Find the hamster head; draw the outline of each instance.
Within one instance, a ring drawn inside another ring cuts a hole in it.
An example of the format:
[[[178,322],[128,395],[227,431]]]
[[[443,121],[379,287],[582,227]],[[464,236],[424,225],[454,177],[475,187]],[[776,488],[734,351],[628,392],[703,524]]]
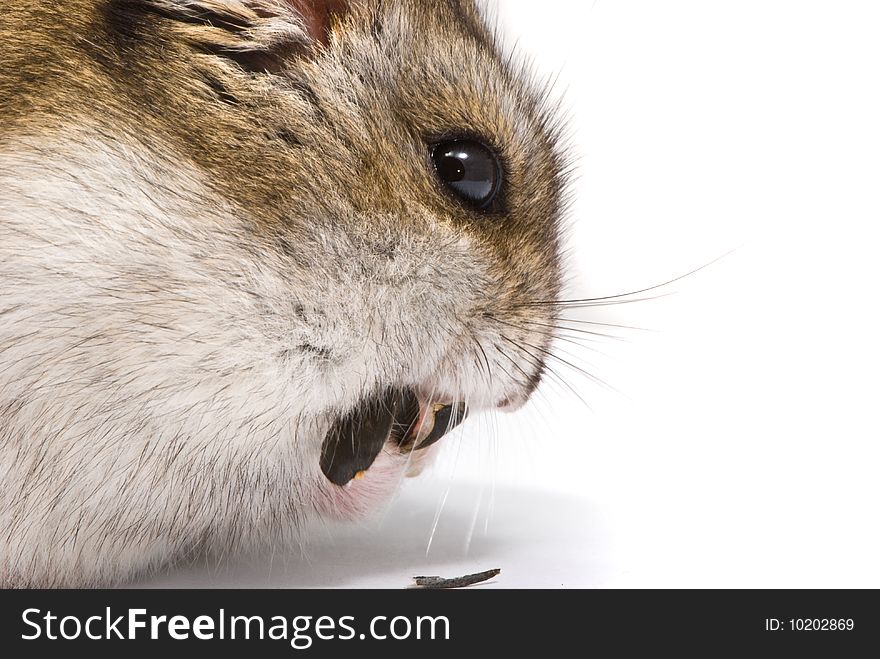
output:
[[[43,318],[79,318],[74,339],[42,327],[43,383],[21,379],[18,391],[25,401],[4,435],[8,447],[29,431],[44,447],[87,432],[97,439],[87,452],[102,459],[76,477],[105,482],[118,522],[100,528],[166,533],[130,520],[163,519],[175,533],[153,543],[177,551],[212,542],[229,542],[297,523],[311,511],[348,517],[371,509],[428,459],[447,430],[484,410],[517,410],[541,381],[557,320],[554,303],[561,288],[560,222],[564,209],[564,165],[555,118],[528,75],[512,65],[471,0],[78,0],[42,27],[32,41],[50,45],[53,74],[39,91],[20,73],[17,96],[2,108],[11,135],[25,135],[15,145],[16,170],[0,159],[0,179],[23,188],[53,177],[27,149],[36,139],[41,155],[81,173],[52,199],[35,200],[38,215],[67,213],[65,243],[46,253],[18,239],[15,250],[53,261],[16,286],[33,301],[41,286],[65,289],[26,304]],[[0,318],[0,352],[12,339],[17,307]],[[60,373],[77,370],[91,375],[74,391]],[[37,533],[21,506],[7,522]],[[123,536],[100,549],[126,551],[136,540]],[[78,516],[81,523],[101,524],[97,504]],[[136,468],[112,451],[143,456]],[[17,302],[4,286],[0,307]],[[24,48],[11,47],[27,73]],[[188,502],[174,499],[175,482]],[[71,500],[90,488],[69,489]],[[105,338],[76,344],[83,335]],[[87,415],[74,422],[67,410]]]

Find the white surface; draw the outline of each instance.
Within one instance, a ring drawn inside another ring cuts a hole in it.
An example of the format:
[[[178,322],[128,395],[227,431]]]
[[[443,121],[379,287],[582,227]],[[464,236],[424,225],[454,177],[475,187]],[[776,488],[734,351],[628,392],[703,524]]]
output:
[[[439,504],[448,491],[427,480],[409,485],[395,503],[380,518],[364,524],[320,529],[298,554],[245,558],[192,565],[137,583],[136,587],[204,587],[308,588],[319,587],[376,588],[406,588],[416,575],[456,577],[497,567],[502,568],[502,575],[479,588],[520,587],[558,587],[581,585],[601,585],[608,571],[599,546],[602,533],[589,503],[556,493],[496,487],[494,505],[489,487],[460,484],[450,490],[427,552]],[[565,518],[573,523],[560,525]]]
[[[610,392],[562,366],[559,371],[591,409],[561,385],[549,384],[530,408],[514,416],[473,420],[447,441],[442,463],[419,481],[408,485],[381,521],[325,532],[300,555],[243,560],[220,567],[189,566],[140,585],[403,587],[415,573],[453,576],[499,566],[504,574],[488,587],[880,587],[878,374],[880,369],[876,224],[880,218],[880,5],[874,2],[748,1],[735,2],[499,0],[499,17],[542,72],[557,72],[571,115],[580,165],[573,242],[577,297],[623,293],[669,280],[739,248],[716,264],[667,288],[676,295],[637,304],[581,310],[578,318],[637,325],[651,331],[615,330],[626,341],[596,340],[583,348],[560,344],[575,360],[621,392]]]

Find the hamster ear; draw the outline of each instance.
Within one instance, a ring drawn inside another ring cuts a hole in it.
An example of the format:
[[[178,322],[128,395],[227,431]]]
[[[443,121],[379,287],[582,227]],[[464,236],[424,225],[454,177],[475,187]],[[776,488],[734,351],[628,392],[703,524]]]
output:
[[[176,29],[183,37],[203,50],[232,59],[246,69],[273,72],[284,68],[284,58],[309,53],[315,44],[327,44],[334,19],[347,13],[353,0],[130,0],[121,6],[128,7],[127,11],[135,11],[137,7],[151,11],[176,22]]]
[[[312,40],[323,44],[327,43],[331,26],[334,17],[343,15],[349,10],[350,0],[286,0],[289,5],[301,16],[307,33]]]

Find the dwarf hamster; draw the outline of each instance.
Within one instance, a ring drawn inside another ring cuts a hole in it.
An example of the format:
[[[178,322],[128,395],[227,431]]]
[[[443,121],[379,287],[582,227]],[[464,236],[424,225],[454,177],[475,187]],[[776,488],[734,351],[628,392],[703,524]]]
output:
[[[565,203],[565,164],[555,115],[526,71],[510,62],[473,0],[4,0],[0,13],[0,556],[0,584],[9,587],[109,586],[197,552],[232,552],[297,541],[304,523],[316,517],[351,518],[369,512],[394,492],[403,477],[428,462],[447,430],[482,410],[519,408],[540,382],[557,322],[555,307],[562,281],[560,225]]]

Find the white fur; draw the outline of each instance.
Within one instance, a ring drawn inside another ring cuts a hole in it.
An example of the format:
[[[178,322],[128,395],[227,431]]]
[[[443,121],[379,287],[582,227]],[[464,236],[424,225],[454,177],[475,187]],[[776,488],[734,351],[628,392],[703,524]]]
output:
[[[82,122],[74,122],[61,138],[14,137],[0,141],[0,584],[53,586],[109,583],[191,552],[222,551],[279,540],[294,541],[300,520],[318,510],[362,508],[391,492],[407,458],[393,455],[396,470],[381,469],[384,481],[363,486],[364,502],[336,504],[340,494],[319,472],[319,448],[332,418],[378,387],[394,384],[425,387],[482,409],[523,390],[525,375],[504,367],[496,338],[467,324],[467,303],[478,298],[484,274],[465,237],[425,220],[434,233],[400,237],[395,259],[371,257],[363,245],[382,236],[323,235],[327,252],[308,256],[317,266],[297,269],[262,241],[243,212],[222,199],[193,167],[159,147],[145,149],[119,135],[101,139]],[[479,367],[475,341],[481,341],[493,369],[491,378]],[[461,317],[434,318],[453,305],[461,305]],[[302,348],[306,344],[330,351],[323,356]]]

